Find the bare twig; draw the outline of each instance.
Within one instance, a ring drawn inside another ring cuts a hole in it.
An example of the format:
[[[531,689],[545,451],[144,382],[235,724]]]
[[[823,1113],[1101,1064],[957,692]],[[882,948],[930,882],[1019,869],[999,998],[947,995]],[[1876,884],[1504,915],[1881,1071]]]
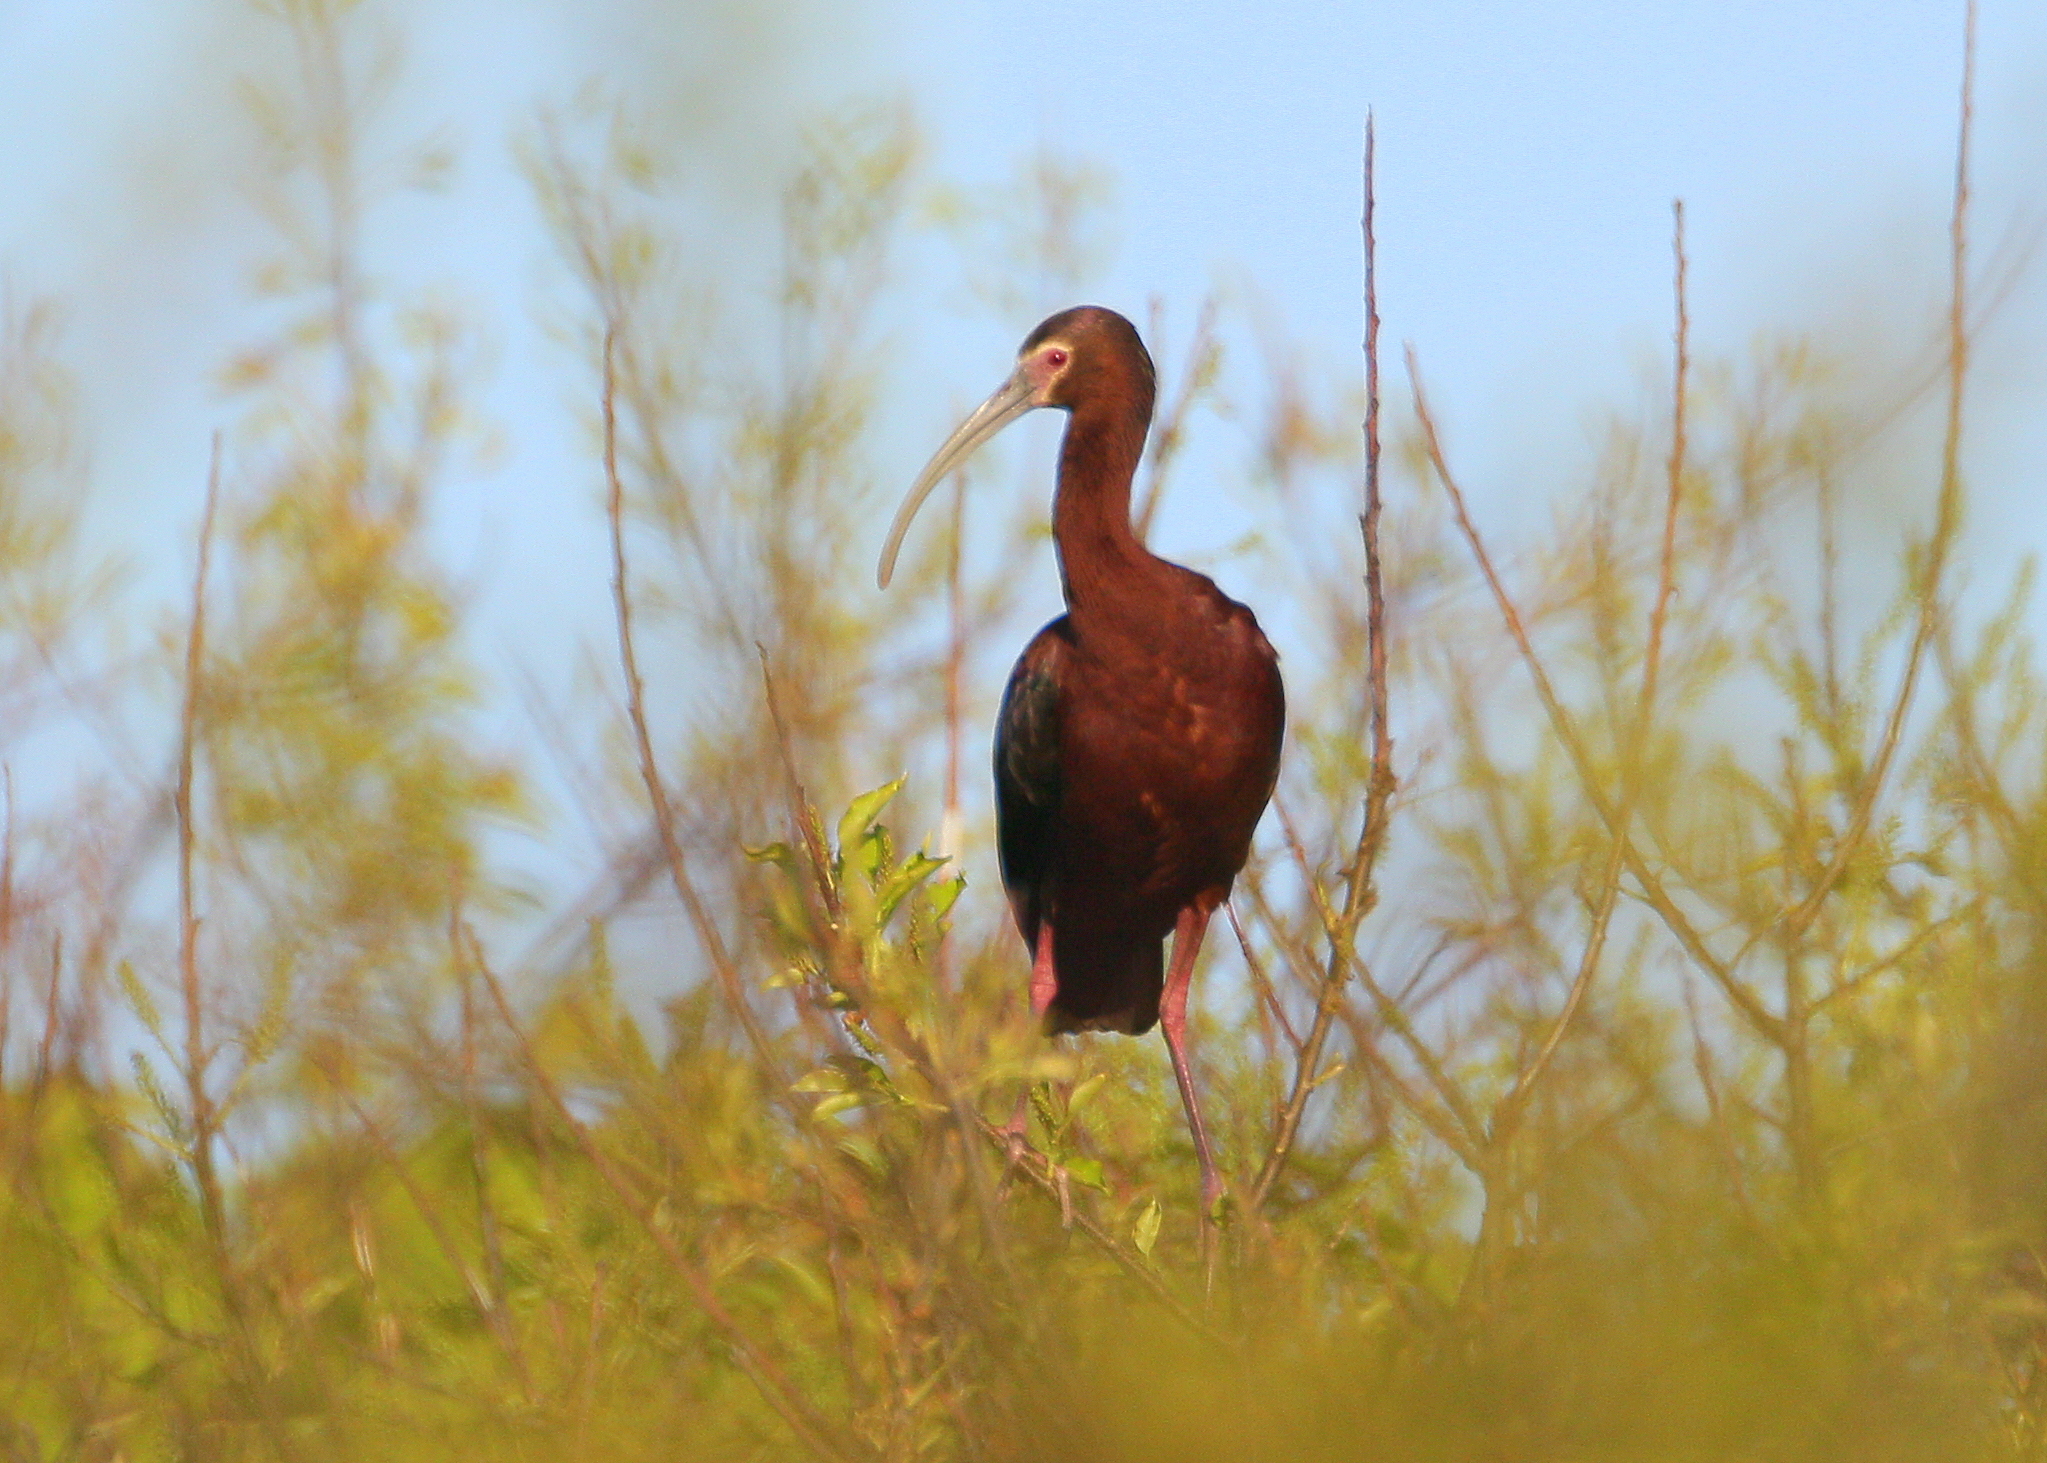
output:
[[[1321,1053],[1341,1004],[1343,987],[1357,961],[1353,947],[1358,928],[1377,900],[1373,875],[1386,841],[1387,808],[1396,783],[1387,717],[1387,646],[1379,538],[1380,468],[1378,340],[1379,322],[1376,288],[1374,153],[1375,139],[1372,115],[1368,112],[1364,139],[1362,235],[1364,264],[1365,448],[1365,509],[1359,520],[1365,553],[1372,761],[1357,840],[1345,875],[1342,913],[1327,927],[1329,948],[1315,1017],[1300,1048],[1290,1095],[1278,1119],[1265,1160],[1249,1195],[1248,1208],[1254,1213],[1263,1203],[1286,1164],[1309,1098],[1319,1081]]]
[[[741,977],[715,922],[691,878],[653,747],[633,636],[632,611],[624,537],[623,486],[618,466],[615,374],[616,322],[607,321],[603,345],[602,416],[607,502],[613,565],[613,596],[618,645],[627,694],[627,707],[642,777],[671,879],[709,960],[728,1007],[741,1026],[765,1074],[777,1088],[785,1086],[773,1048],[747,998]]]
[[[1917,931],[1891,951],[1841,979],[1811,1001],[1805,1009],[1807,1015],[1817,1014],[1831,1004],[1854,993],[1879,976],[1893,969],[1933,940],[1980,911],[1981,900],[1971,902]]]
[[[1265,969],[1264,964],[1251,943],[1233,904],[1226,904],[1224,908],[1241,952],[1251,973],[1254,989],[1263,1007],[1278,1024],[1294,1054],[1298,1057],[1303,1044],[1289,1020]]]
[[[1777,922],[1774,937],[1788,949],[1804,937],[1866,837],[1879,798],[1897,754],[1927,653],[1941,621],[1940,587],[1949,555],[1960,530],[1963,497],[1959,462],[1969,347],[1967,303],[1967,235],[1977,18],[1977,0],[1967,0],[1956,156],[1949,230],[1950,299],[1947,320],[1947,400],[1934,528],[1921,557],[1914,589],[1915,627],[1903,671],[1886,719],[1876,756],[1829,862],[1806,896]],[[1758,929],[1744,946],[1744,951],[1772,932]]]
[[[214,1158],[222,1114],[206,1084],[214,1054],[206,1039],[204,991],[198,964],[195,862],[197,838],[193,802],[199,721],[204,691],[205,603],[221,476],[221,436],[213,434],[185,650],[176,783],[173,799],[176,829],[179,924],[179,978],[184,1020],[183,1074],[190,1113],[187,1155],[199,1201],[207,1246],[218,1276],[221,1302],[235,1336],[233,1372],[275,1454],[290,1460],[299,1453],[282,1419],[263,1372],[229,1248],[225,1202]]]
[[[1669,603],[1675,587],[1676,542],[1687,453],[1687,398],[1689,359],[1689,326],[1684,202],[1679,198],[1672,203],[1673,226],[1674,354],[1671,449],[1667,469],[1667,488],[1657,595],[1651,617],[1640,695],[1635,745],[1638,758],[1644,749],[1657,692],[1661,653]]]
[[[180,986],[184,1013],[184,1073],[191,1113],[191,1164],[209,1234],[216,1245],[224,1243],[223,1203],[212,1158],[217,1114],[206,1081],[212,1055],[205,1040],[203,991],[198,966],[194,865],[196,836],[193,813],[193,792],[199,717],[202,697],[205,636],[205,600],[220,481],[221,440],[217,431],[213,438],[206,497],[202,516],[184,661],[184,679],[174,806],[176,819]]]
[[[1619,823],[1618,811],[1608,799],[1575,723],[1558,694],[1472,518],[1463,493],[1449,467],[1429,407],[1416,353],[1411,344],[1405,352],[1417,417],[1430,465],[1451,501],[1454,516],[1531,677],[1550,724],[1568,754],[1585,795],[1609,833],[1623,846],[1626,866],[1646,900],[1697,966],[1713,980],[1754,1029],[1772,1043],[1782,1040],[1782,1022],[1735,973],[1735,963],[1717,957]]]
[[[1395,1034],[1407,1048],[1447,1111],[1454,1117],[1462,1136],[1445,1136],[1445,1143],[1474,1166],[1485,1139],[1485,1128],[1439,1056],[1430,1048],[1401,1006],[1379,985],[1368,964],[1348,948],[1345,952],[1350,968],[1367,992],[1381,1025]],[[1290,851],[1315,904],[1326,934],[1333,941],[1342,917],[1327,903],[1297,834],[1281,806],[1281,823]],[[1391,1074],[1393,1070],[1374,1049],[1367,1054],[1369,1059]],[[1428,1119],[1419,1102],[1409,1104]],[[1409,1087],[1395,1077],[1405,1094]]]
[[[1617,899],[1634,817],[1644,778],[1643,761],[1650,743],[1668,605],[1674,591],[1676,539],[1686,461],[1686,394],[1689,357],[1686,256],[1682,199],[1673,202],[1674,298],[1675,302],[1672,443],[1667,463],[1667,488],[1656,597],[1652,607],[1634,725],[1623,760],[1623,783],[1611,848],[1599,887],[1599,895],[1576,975],[1537,1055],[1519,1074],[1494,1111],[1493,1136],[1496,1141],[1510,1134],[1528,1097],[1548,1067],[1581,1006],[1597,970]]]

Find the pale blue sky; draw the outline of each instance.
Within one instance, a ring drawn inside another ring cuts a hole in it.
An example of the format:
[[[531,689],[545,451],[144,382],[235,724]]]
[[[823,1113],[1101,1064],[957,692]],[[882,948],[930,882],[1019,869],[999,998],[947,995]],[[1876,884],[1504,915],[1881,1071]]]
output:
[[[767,25],[746,5],[440,0],[403,7],[399,137],[440,132],[461,161],[454,190],[389,210],[372,231],[386,269],[407,284],[442,282],[481,315],[495,342],[492,393],[506,428],[504,476],[558,460],[562,380],[530,330],[550,265],[507,145],[535,113],[595,78],[644,103],[729,121],[722,140],[748,139],[747,162],[786,156],[797,122],[834,96],[906,96],[935,145],[937,174],[986,183],[1043,142],[1095,159],[1115,179],[1117,252],[1100,296],[1136,314],[1154,293],[1186,312],[1212,282],[1255,282],[1287,329],[1340,369],[1355,353],[1358,132],[1367,105],[1379,116],[1383,293],[1389,339],[1416,339],[1452,420],[1487,428],[1466,446],[1478,478],[1515,465],[1528,445],[1569,446],[1586,411],[1623,390],[1667,327],[1669,199],[1689,200],[1701,344],[1738,350],[1758,329],[1818,325],[1869,279],[1914,311],[1934,287],[1953,137],[1961,6],[1924,0],[1738,0],[1709,4],[1533,0],[1488,4],[951,3],[789,7],[787,24]],[[16,292],[60,299],[102,476],[97,507],[122,518],[185,499],[218,408],[205,379],[252,323],[240,291],[258,231],[235,203],[234,77],[278,59],[227,0],[6,0],[0,9],[0,267]],[[1980,232],[1985,236],[2046,209],[2047,8],[2028,0],[1987,0],[1982,17]],[[921,350],[957,325],[907,283],[890,315]],[[991,334],[958,342],[961,395],[997,372],[1010,343]],[[728,168],[735,214],[759,203],[764,174],[712,150],[694,163]],[[928,431],[953,403],[935,391]]]
[[[1593,413],[1628,399],[1668,345],[1670,199],[1690,208],[1696,331],[1702,354],[1742,351],[1763,330],[1865,331],[1894,343],[1930,326],[1939,298],[1961,43],[1961,5],[1920,0],[1723,0],[1719,3],[1235,3],[1085,0],[840,5],[538,0],[369,0],[400,45],[393,139],[440,135],[459,160],[450,189],[400,201],[371,222],[373,261],[398,286],[439,288],[484,328],[480,399],[495,446],[457,472],[436,514],[447,560],[475,587],[479,653],[494,677],[520,666],[558,685],[579,633],[606,630],[605,573],[592,463],[576,421],[587,384],[540,327],[567,297],[510,149],[543,104],[560,106],[593,79],[665,117],[689,150],[678,162],[743,236],[757,226],[801,122],[846,97],[904,98],[931,142],[931,176],[985,187],[1042,144],[1088,157],[1115,180],[1114,257],[1095,298],[1140,318],[1151,295],[1166,297],[1183,329],[1204,291],[1220,282],[1241,311],[1254,298],[1332,374],[1356,371],[1358,151],[1365,108],[1378,114],[1382,285],[1391,398],[1402,396],[1397,343],[1416,341],[1462,466],[1495,522],[1520,525],[1587,452]],[[89,453],[91,541],[127,555],[142,638],[186,571],[212,428],[230,417],[213,374],[261,325],[245,286],[265,239],[234,185],[250,156],[233,78],[280,65],[275,37],[228,0],[0,0],[0,274],[14,294],[58,300]],[[1987,345],[1977,401],[1978,550],[2007,559],[2047,539],[2040,353],[2047,296],[2030,276]],[[1985,0],[1981,22],[1978,234],[1987,246],[2047,219],[2047,4]],[[909,275],[888,296],[890,340],[921,373],[888,400],[885,480],[907,482],[958,410],[993,385],[1030,321],[962,321],[955,288]],[[1201,561],[1234,533],[1244,438],[1227,424],[1213,428],[1159,530],[1160,548]],[[1049,555],[1037,569],[1037,608],[1057,608]]]

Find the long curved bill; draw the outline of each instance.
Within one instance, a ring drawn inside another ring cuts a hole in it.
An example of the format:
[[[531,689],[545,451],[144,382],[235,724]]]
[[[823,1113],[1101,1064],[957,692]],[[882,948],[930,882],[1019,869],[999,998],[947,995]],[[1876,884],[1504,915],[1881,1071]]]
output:
[[[912,519],[938,483],[1009,422],[1032,409],[1034,388],[1021,367],[945,440],[909,490],[891,526],[878,566],[878,586],[886,590],[892,578],[901,545]]]

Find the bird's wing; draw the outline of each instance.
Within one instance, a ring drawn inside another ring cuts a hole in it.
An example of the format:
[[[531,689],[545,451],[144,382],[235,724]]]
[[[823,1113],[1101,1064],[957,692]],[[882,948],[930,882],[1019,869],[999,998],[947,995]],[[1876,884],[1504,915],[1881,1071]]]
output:
[[[1044,627],[1030,642],[1012,670],[998,713],[993,754],[997,801],[998,847],[1002,879],[1025,944],[1035,947],[1050,877],[1055,823],[1061,789],[1059,754],[1060,689],[1072,636],[1068,619],[1062,616]]]

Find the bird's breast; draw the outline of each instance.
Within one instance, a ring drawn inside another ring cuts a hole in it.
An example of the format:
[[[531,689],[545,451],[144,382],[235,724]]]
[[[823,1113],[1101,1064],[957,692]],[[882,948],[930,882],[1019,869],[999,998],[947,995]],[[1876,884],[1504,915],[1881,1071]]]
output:
[[[1120,883],[1143,903],[1183,901],[1211,886],[1226,889],[1242,863],[1272,786],[1284,721],[1276,661],[1253,625],[1250,637],[1229,632],[1168,637],[1144,654],[1079,656],[1066,697],[1060,747],[1065,787],[1063,842],[1095,876]]]

